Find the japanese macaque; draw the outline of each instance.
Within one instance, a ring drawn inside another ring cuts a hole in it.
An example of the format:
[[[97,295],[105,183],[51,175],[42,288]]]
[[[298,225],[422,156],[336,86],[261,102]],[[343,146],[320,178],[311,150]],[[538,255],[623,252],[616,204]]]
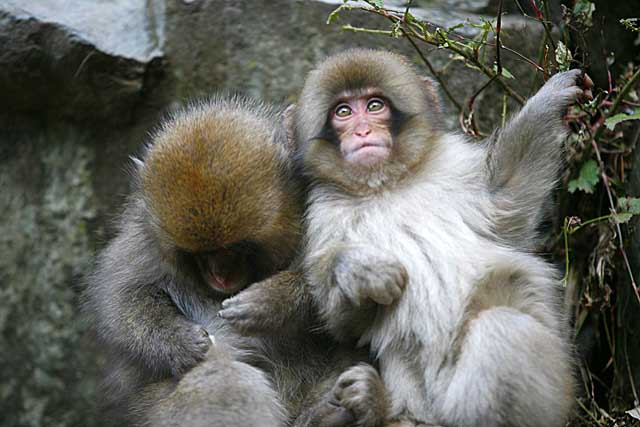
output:
[[[238,343],[226,338],[222,321],[216,315],[224,298],[286,267],[298,246],[300,235],[301,196],[299,187],[292,178],[289,151],[274,124],[280,119],[276,111],[257,103],[237,98],[217,98],[190,107],[164,122],[155,133],[140,160],[135,160],[134,188],[118,221],[116,236],[99,256],[85,294],[85,312],[90,316],[98,338],[112,356],[113,368],[108,380],[110,395],[131,405],[130,397],[139,393],[144,385],[166,378],[178,379],[205,358],[214,340],[220,337],[219,346],[232,348]]]
[[[273,427],[294,424],[298,426],[337,427],[353,424],[361,418],[380,418],[361,400],[334,410],[334,397],[355,388],[366,389],[367,397],[385,399],[384,388],[375,369],[358,363],[367,360],[367,352],[343,351],[325,335],[306,333],[291,340],[290,335],[253,338],[236,333],[219,314],[223,300],[259,280],[260,289],[272,289],[271,300],[284,293],[290,298],[301,295],[299,318],[309,317],[309,295],[297,289],[301,276],[292,270],[269,276],[287,267],[299,246],[303,197],[300,186],[292,173],[291,150],[279,115],[274,109],[240,98],[215,98],[180,111],[160,126],[139,160],[135,160],[134,188],[117,223],[117,235],[99,255],[84,296],[84,309],[111,364],[106,382],[107,407],[133,423],[155,426]]]
[[[567,131],[563,122],[567,108],[582,97],[590,97],[591,80],[576,69],[555,75],[497,135],[484,143],[473,143],[443,130],[440,103],[433,83],[420,77],[403,57],[385,51],[351,50],[328,58],[309,74],[292,119],[300,164],[310,183],[305,224],[306,245],[303,266],[317,308],[329,331],[339,340],[368,344],[379,363],[380,372],[389,397],[388,420],[399,425],[494,426],[563,426],[570,414],[575,397],[568,321],[562,307],[560,280],[555,268],[531,252],[545,203],[556,182]],[[245,314],[256,311],[245,307]]]

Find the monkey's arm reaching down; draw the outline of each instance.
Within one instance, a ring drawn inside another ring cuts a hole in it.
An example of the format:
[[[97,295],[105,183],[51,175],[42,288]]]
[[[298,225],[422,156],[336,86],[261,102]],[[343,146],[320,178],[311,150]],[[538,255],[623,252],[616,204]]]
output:
[[[592,81],[579,70],[572,70],[567,72],[556,74],[531,98],[527,102],[520,112],[499,132],[496,139],[489,148],[487,160],[487,168],[489,175],[489,189],[495,197],[498,210],[497,233],[501,238],[521,244],[530,244],[544,212],[543,205],[555,183],[562,159],[561,154],[568,131],[564,123],[564,116],[568,108],[578,100],[591,98]]]
[[[169,294],[176,289],[175,277],[162,266],[161,257],[144,220],[144,210],[140,202],[132,198],[121,220],[118,234],[99,257],[96,269],[92,276],[86,293],[85,310],[92,317],[98,336],[104,344],[147,369],[150,376],[156,378],[168,375],[179,376],[202,360],[211,343],[206,330],[201,326],[187,319],[179,310]]]
[[[316,301],[324,301],[318,307],[320,316],[331,333],[339,340],[358,339],[373,320],[378,305],[390,305],[400,297],[407,282],[407,274],[405,268],[395,257],[374,245],[350,246],[346,247],[335,244],[309,255],[306,263],[309,276],[314,283],[322,283],[322,286],[313,286],[311,291]]]

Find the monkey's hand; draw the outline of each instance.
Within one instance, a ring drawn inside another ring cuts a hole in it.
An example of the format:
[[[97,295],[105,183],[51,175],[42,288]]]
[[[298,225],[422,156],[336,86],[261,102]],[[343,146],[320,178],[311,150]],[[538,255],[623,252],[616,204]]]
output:
[[[532,109],[541,113],[549,112],[560,118],[566,113],[568,107],[579,101],[594,99],[591,90],[593,83],[591,79],[579,69],[574,69],[568,71],[556,74],[550,78],[538,92],[527,102],[527,106]],[[539,122],[537,126],[543,126],[546,122]]]
[[[295,329],[294,326],[299,326],[304,315],[310,311],[310,298],[305,298],[303,278],[301,272],[284,271],[260,282],[254,284],[232,297],[222,302],[222,309],[218,315],[244,334],[253,335],[289,332]]]
[[[382,305],[390,305],[400,297],[406,285],[408,277],[405,267],[393,257],[375,253],[371,249],[361,248],[343,251],[337,255],[334,266],[333,275],[336,284],[353,305],[359,308],[372,301]]]
[[[160,347],[164,357],[168,364],[172,375],[179,378],[205,358],[205,356],[212,344],[212,341],[207,331],[201,326],[181,318],[181,321],[173,324],[167,331],[166,340],[165,345]]]
[[[320,407],[317,412],[317,417],[321,419],[318,425],[322,427],[341,427],[345,426],[374,427],[383,425],[387,416],[389,403],[385,387],[378,373],[372,366],[363,363],[352,367],[342,373],[329,393],[328,398]]]

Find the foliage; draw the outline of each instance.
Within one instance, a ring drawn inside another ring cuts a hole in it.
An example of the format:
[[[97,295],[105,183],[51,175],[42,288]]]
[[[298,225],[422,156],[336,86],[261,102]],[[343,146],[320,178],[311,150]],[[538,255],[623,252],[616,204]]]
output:
[[[565,264],[566,293],[574,300],[576,337],[580,337],[590,330],[597,340],[595,346],[582,354],[581,379],[584,389],[577,401],[579,416],[571,425],[608,426],[634,425],[640,401],[634,384],[632,369],[628,354],[624,307],[631,306],[640,319],[640,295],[627,253],[627,241],[640,213],[640,199],[625,194],[635,147],[640,136],[640,64],[615,64],[610,60],[615,56],[594,52],[606,66],[609,77],[608,88],[593,88],[594,99],[574,107],[566,116],[572,131],[567,150],[567,169],[557,196],[556,228],[540,251]],[[515,76],[504,67],[502,57],[506,54],[529,65],[542,79],[533,80],[536,85],[556,72],[578,67],[588,71],[589,64],[584,58],[589,49],[584,36],[593,27],[596,8],[592,0],[574,0],[572,8],[563,7],[560,26],[551,21],[549,0],[529,0],[526,5],[534,12],[528,16],[518,0],[514,0],[526,19],[537,21],[542,28],[538,58],[531,58],[506,45],[501,38],[502,0],[493,19],[468,20],[446,28],[416,17],[411,11],[411,0],[400,10],[385,6],[383,0],[358,2],[345,0],[329,17],[328,23],[335,23],[344,14],[362,12],[385,18],[389,24],[387,29],[359,27],[343,24],[342,29],[404,39],[412,46],[420,60],[439,83],[449,101],[458,110],[462,131],[473,136],[483,136],[474,119],[475,98],[492,84],[503,92],[502,118],[506,117],[507,98],[521,105],[525,102],[522,76]],[[485,76],[485,83],[467,100],[458,99],[442,79],[445,69],[437,70],[423,50],[425,46],[447,51],[452,61],[457,61]],[[637,17],[618,21],[629,31],[640,32]],[[614,65],[618,76],[615,81],[612,76]],[[640,359],[634,365],[640,371]],[[629,294],[629,301],[622,301]]]

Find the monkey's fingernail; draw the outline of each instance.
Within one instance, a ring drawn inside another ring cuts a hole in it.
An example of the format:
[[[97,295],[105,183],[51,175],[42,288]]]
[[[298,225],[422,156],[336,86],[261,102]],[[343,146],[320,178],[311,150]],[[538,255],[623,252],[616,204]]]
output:
[[[216,342],[215,337],[213,335],[209,335],[209,338],[213,346],[214,344],[215,346]]]
[[[588,88],[590,88],[594,86],[594,84],[591,78],[585,73],[583,79],[583,85]]]
[[[584,91],[584,95],[587,100],[593,100],[593,95],[591,90],[589,89],[588,89]]]

